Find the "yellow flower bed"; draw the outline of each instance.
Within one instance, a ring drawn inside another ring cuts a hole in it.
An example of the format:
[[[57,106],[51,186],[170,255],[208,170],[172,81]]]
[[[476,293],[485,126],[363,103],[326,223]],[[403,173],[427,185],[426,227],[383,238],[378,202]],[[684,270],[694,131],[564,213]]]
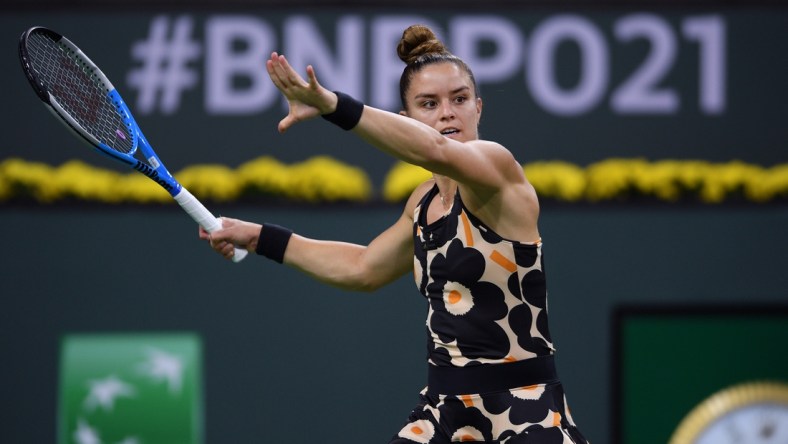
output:
[[[372,193],[372,185],[365,171],[322,156],[288,166],[269,157],[262,157],[245,163],[234,169],[221,165],[194,165],[175,173],[176,179],[193,194],[203,199],[221,202],[234,202],[246,196],[260,195],[286,198],[298,201],[315,202],[368,201]],[[0,202],[27,196],[41,203],[48,203],[66,199],[111,203],[168,203],[172,201],[168,193],[148,178],[136,172],[120,173],[92,166],[80,161],[70,161],[58,167],[13,158],[0,162]]]
[[[633,197],[646,196],[668,201],[695,196],[705,203],[719,203],[730,197],[739,196],[753,202],[766,202],[788,196],[788,163],[766,168],[737,161],[721,163],[693,160],[689,161],[667,160],[652,162],[641,159],[606,159],[583,168],[563,161],[546,161],[534,162],[524,165],[524,172],[541,197],[567,202],[624,200]],[[391,202],[404,200],[415,187],[429,177],[429,173],[421,168],[400,162],[390,172],[385,181],[383,192],[384,199]]]
[[[665,160],[652,162],[642,159],[608,159],[583,167],[561,161],[544,161],[528,163],[523,168],[526,175],[542,198],[570,202],[624,201],[631,198],[648,197],[666,201],[674,201],[684,198],[695,199],[708,203],[718,203],[734,197],[758,203],[788,198],[788,163],[767,168],[738,161],[719,163],[696,160]],[[234,169],[223,165],[196,165],[187,167],[175,174],[177,180],[199,198],[221,202],[234,202],[261,196],[304,202],[367,202],[374,199],[371,183],[365,171],[325,156],[317,156],[302,162],[288,165],[270,157],[261,157],[245,163]],[[0,202],[29,199],[44,203],[70,199],[75,200],[108,203],[170,203],[171,199],[166,191],[139,173],[120,173],[92,166],[80,161],[70,161],[55,167],[43,163],[11,158],[0,162]],[[419,167],[400,162],[395,164],[384,179],[381,197],[386,202],[402,202],[421,183],[432,176],[429,172]]]

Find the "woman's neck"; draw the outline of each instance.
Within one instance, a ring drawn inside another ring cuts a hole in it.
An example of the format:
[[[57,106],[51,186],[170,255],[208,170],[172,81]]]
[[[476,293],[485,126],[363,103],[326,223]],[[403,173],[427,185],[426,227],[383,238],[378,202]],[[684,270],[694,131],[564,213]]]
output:
[[[451,207],[457,190],[457,182],[448,177],[435,174],[433,176],[438,189],[439,196],[444,208],[447,209]]]

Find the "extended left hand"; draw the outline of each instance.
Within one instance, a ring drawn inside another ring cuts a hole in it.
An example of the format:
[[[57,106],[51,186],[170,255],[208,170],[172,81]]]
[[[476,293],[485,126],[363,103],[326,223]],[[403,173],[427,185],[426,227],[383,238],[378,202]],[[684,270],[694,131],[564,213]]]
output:
[[[311,65],[307,67],[308,82],[303,79],[289,64],[284,56],[274,52],[266,64],[268,73],[272,81],[288,101],[289,113],[278,125],[278,130],[283,133],[297,122],[308,120],[322,114],[331,112],[335,109],[337,100],[336,95],[319,84],[314,69]]]

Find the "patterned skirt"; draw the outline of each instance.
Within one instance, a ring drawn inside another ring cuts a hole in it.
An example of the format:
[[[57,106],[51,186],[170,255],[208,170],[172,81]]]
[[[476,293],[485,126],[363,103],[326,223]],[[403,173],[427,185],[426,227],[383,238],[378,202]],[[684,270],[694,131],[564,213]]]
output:
[[[389,444],[440,444],[456,442],[482,442],[494,444],[589,444],[575,425],[567,405],[563,387],[556,377],[548,377],[549,381],[510,389],[491,389],[495,384],[506,380],[507,374],[500,378],[479,378],[477,374],[463,382],[461,378],[455,378],[450,373],[448,378],[430,377],[434,381],[441,381],[441,393],[429,386],[421,392],[419,404],[412,411],[406,423]],[[485,387],[482,393],[464,394],[466,389],[476,384]],[[505,364],[501,368],[514,369],[515,365]],[[445,383],[446,378],[450,380],[450,384]]]

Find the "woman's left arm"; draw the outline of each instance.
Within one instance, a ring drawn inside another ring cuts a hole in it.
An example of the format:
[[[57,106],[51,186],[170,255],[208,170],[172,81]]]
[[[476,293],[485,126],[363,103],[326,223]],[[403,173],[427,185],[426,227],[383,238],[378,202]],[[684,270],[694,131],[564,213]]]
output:
[[[473,187],[497,189],[510,183],[523,180],[522,169],[508,150],[495,142],[477,140],[462,142],[446,137],[430,126],[409,117],[364,105],[360,119],[353,129],[354,133],[380,150],[408,163],[420,166],[432,172],[449,177]],[[296,123],[337,111],[338,96],[319,84],[313,66],[307,66],[307,82],[290,65],[284,56],[273,52],[271,59],[267,61],[267,70],[273,82],[286,98],[289,105],[289,114],[279,122],[279,131],[284,132]]]
[[[433,128],[414,119],[365,105],[361,119],[353,132],[367,142],[379,149],[405,162],[420,166],[432,172],[449,177],[467,185],[485,188],[500,188],[506,184],[523,180],[522,169],[510,151],[496,142],[481,140],[462,142],[444,136]]]

